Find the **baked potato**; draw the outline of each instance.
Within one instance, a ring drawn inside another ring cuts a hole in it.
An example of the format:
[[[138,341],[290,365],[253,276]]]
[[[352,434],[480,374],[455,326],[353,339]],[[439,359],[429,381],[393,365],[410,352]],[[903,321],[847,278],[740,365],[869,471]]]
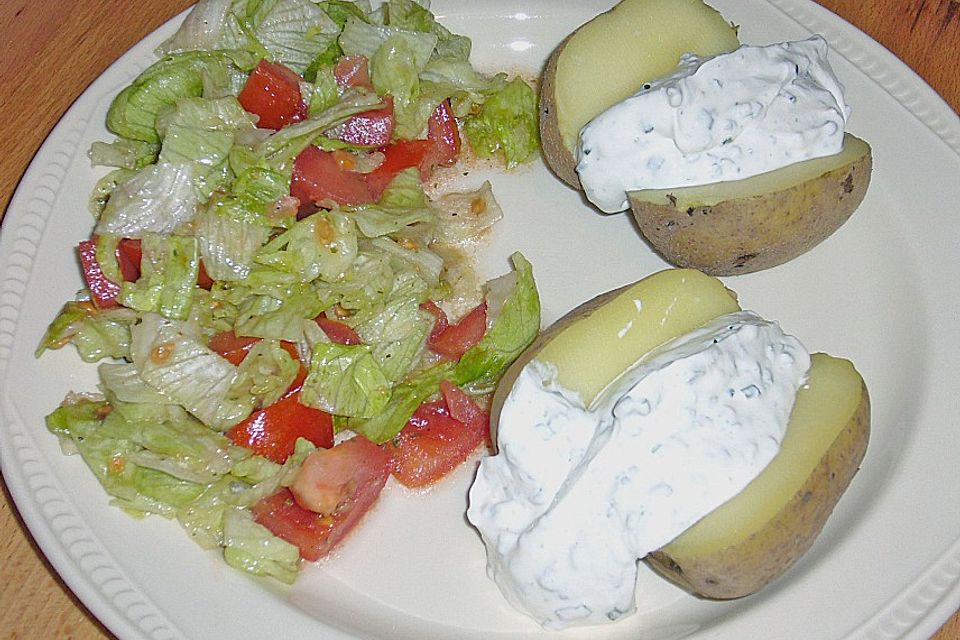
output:
[[[674,69],[683,53],[691,52],[706,56],[732,51],[739,46],[736,30],[715,10],[699,0],[624,0],[609,11],[599,15],[577,29],[553,51],[542,74],[540,94],[540,123],[541,143],[545,160],[558,177],[575,188],[581,187],[576,172],[575,150],[581,127],[611,106],[631,95],[646,81],[666,74]]]
[[[738,275],[777,266],[806,252],[834,233],[862,203],[870,181],[872,162],[870,145],[847,132],[840,153],[803,162],[741,180],[698,186],[628,192],[628,199],[640,232],[655,251],[673,265],[698,269],[713,275]],[[676,70],[680,55],[686,51],[709,57],[738,48],[736,32],[721,15],[700,0],[626,0],[580,27],[560,44],[548,60],[541,79],[540,118],[541,137],[544,159],[558,177],[578,190],[581,186],[577,171],[577,146],[581,128],[602,112],[639,90],[642,85]]]
[[[810,547],[857,470],[864,455],[869,437],[869,396],[861,376],[849,361],[814,353],[806,384],[798,392],[782,447],[771,463],[737,496],[714,510],[664,547],[648,555],[647,562],[661,574],[698,595],[709,598],[733,598],[751,594],[782,574]],[[534,359],[556,367],[556,383],[578,394],[587,407],[607,388],[616,383],[621,374],[655,348],[696,329],[719,316],[740,310],[735,296],[719,280],[692,269],[664,270],[629,286],[602,295],[574,310],[546,331],[514,365],[497,390],[492,407],[494,429],[502,405],[521,369]]]

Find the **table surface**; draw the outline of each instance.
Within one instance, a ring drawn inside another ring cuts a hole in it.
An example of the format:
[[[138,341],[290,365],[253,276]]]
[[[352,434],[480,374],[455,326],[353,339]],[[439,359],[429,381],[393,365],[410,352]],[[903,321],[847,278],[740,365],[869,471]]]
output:
[[[77,96],[111,63],[141,38],[191,4],[191,0],[141,0],[132,3],[103,0],[77,0],[59,5],[66,10],[51,10],[55,5],[24,0],[0,1],[0,42],[7,52],[6,59],[17,61],[0,76],[0,93],[4,98],[4,117],[0,123],[0,139],[5,143],[0,168],[0,211],[4,211],[21,176],[45,136]],[[0,478],[0,559],[0,639],[65,638],[80,640],[102,640],[113,637],[66,588],[44,558],[18,516],[5,485]],[[938,91],[954,109],[960,111],[960,77],[954,63],[960,50],[960,0],[817,0],[892,50]],[[960,640],[960,611],[936,635],[934,640]]]

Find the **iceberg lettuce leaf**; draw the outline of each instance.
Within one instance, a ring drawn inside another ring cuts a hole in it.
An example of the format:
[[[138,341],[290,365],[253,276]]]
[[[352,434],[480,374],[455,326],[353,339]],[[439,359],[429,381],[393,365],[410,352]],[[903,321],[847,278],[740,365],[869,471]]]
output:
[[[257,6],[250,18],[254,28],[254,35],[270,54],[272,59],[302,74],[313,60],[331,44],[335,41],[340,30],[336,23],[318,6],[309,0],[263,0]]]
[[[378,364],[368,345],[347,345],[320,342],[314,345],[308,375],[301,390],[301,402],[308,406],[315,407],[336,415],[359,417],[372,417],[383,411],[390,399],[390,383]]]
[[[217,459],[222,462],[219,468],[226,469],[231,466],[228,449],[240,456],[248,455],[196,422],[182,421],[147,420],[129,421],[122,411],[113,410],[107,403],[82,401],[72,404],[64,404],[47,418],[48,428],[62,438],[68,438],[117,505],[134,515],[153,513],[171,518],[178,509],[188,504],[202,493],[205,485],[189,477],[216,478]],[[223,443],[211,442],[218,437]]]
[[[377,313],[372,315],[362,314],[359,322],[354,318],[353,327],[364,343],[371,346],[373,355],[387,379],[395,382],[405,376],[418,361],[424,349],[426,339],[432,329],[435,319],[433,315],[421,309],[420,305],[426,298],[427,286],[415,276],[411,274],[400,276],[409,282],[394,285],[393,291],[385,306]]]
[[[253,398],[257,407],[265,407],[271,405],[282,397],[293,382],[299,370],[300,362],[291,356],[281,345],[279,340],[267,339],[260,341],[253,345],[239,366],[238,378],[234,383],[232,393],[247,395]]]
[[[181,419],[168,419],[164,420],[148,419],[131,420],[126,418],[121,411],[113,411],[105,419],[101,428],[104,434],[136,444],[127,458],[142,467],[164,472],[176,478],[200,484],[209,484],[228,473],[237,462],[251,456],[250,451],[235,445],[224,436],[208,428],[190,415],[183,415]]]
[[[160,144],[120,137],[110,143],[96,141],[92,143],[88,153],[92,166],[108,166],[136,170],[156,162],[160,148]]]
[[[144,233],[142,240],[141,276],[136,282],[122,282],[119,299],[123,306],[143,312],[156,312],[167,318],[184,320],[188,317],[199,272],[199,251],[196,237]]]
[[[240,130],[250,131],[255,128],[254,120],[240,105],[234,96],[213,99],[194,97],[183,98],[159,112],[156,122],[156,129],[162,141],[159,161],[174,163],[194,162],[200,165],[197,173],[206,174],[222,165],[226,160],[234,142],[235,133]]]
[[[441,274],[443,269],[443,259],[428,248],[416,245],[412,246],[404,246],[389,237],[384,236],[375,238],[369,241],[372,248],[389,256],[392,263],[396,265],[395,271],[410,271],[418,276],[431,288],[439,287]]]
[[[243,164],[228,193],[216,192],[208,202],[206,209],[236,221],[258,225],[269,231],[273,227],[289,227],[295,219],[293,215],[284,213],[279,216],[280,210],[277,205],[290,195],[291,169],[276,169],[264,163]],[[234,146],[231,152],[231,159],[241,154],[236,151],[242,147]]]
[[[361,247],[348,273],[340,281],[328,284],[329,292],[344,309],[353,311],[380,307],[390,294],[396,275],[388,254],[369,247]]]
[[[503,212],[495,198],[490,181],[485,181],[477,191],[447,193],[434,203],[434,208],[437,212],[437,220],[435,241],[447,244],[462,244],[480,238],[483,233],[503,217]]]
[[[225,207],[207,207],[197,218],[196,235],[205,270],[213,280],[240,281],[247,277],[253,264],[254,257],[269,236],[269,229],[263,225],[229,215],[233,212]]]
[[[427,7],[411,0],[390,0],[385,5],[386,18],[385,23],[390,26],[415,31],[433,34],[437,37],[435,56],[467,60],[471,51],[471,42],[469,38],[451,33],[448,29],[439,23]]]
[[[536,337],[540,328],[540,302],[530,263],[518,252],[510,256],[514,266],[514,283],[491,327],[478,343],[465,352],[457,364],[453,382],[459,386],[469,385],[472,392],[491,392],[505,370]]]
[[[436,215],[425,195],[420,181],[419,172],[416,168],[409,168],[398,173],[384,191],[379,201],[375,203],[348,207],[344,210],[355,222],[362,235],[369,238],[395,234],[414,224],[430,224],[436,221]]]
[[[239,302],[234,327],[236,335],[284,340],[299,343],[304,340],[303,320],[311,320],[333,304],[324,291],[313,285],[294,282],[285,287],[279,287],[265,293],[254,293],[247,295]],[[250,278],[273,271],[268,269],[253,269]]]
[[[47,349],[58,349],[68,344],[74,344],[82,360],[86,362],[93,362],[106,358],[123,358],[129,356],[130,338],[130,327],[138,320],[138,314],[134,311],[120,307],[100,310],[88,302],[67,302],[48,327],[36,351],[37,357]]]
[[[226,510],[232,508],[226,497],[250,487],[231,475],[226,475],[209,485],[193,500],[177,509],[175,516],[192,540],[205,549],[216,549],[223,546],[223,517]]]
[[[213,429],[224,431],[249,415],[254,407],[252,398],[231,397],[231,390],[238,373],[237,367],[206,346],[189,325],[147,312],[140,324],[133,327],[131,353],[133,363],[144,382],[184,408]]]
[[[432,55],[438,39],[434,34],[415,31],[398,27],[393,27],[371,23],[351,17],[347,19],[339,38],[340,45],[346,55],[363,55],[371,60],[383,44],[392,38],[404,41],[404,49],[413,53],[413,65],[419,69],[424,68]]]
[[[276,536],[265,527],[256,522],[249,511],[237,508],[229,508],[223,512],[224,559],[230,566],[258,576],[268,576],[289,584],[294,582],[298,574],[300,559],[298,547]]]
[[[108,173],[97,180],[88,200],[88,210],[93,216],[95,220],[99,220],[108,201],[115,189],[122,183],[126,181],[136,174],[137,170],[122,168],[118,168]]]
[[[421,138],[425,132],[427,116],[421,117],[418,101],[420,94],[419,72],[424,68],[435,43],[435,39],[411,37],[407,32],[397,32],[387,38],[378,48],[370,60],[370,76],[374,87],[379,94],[393,96],[394,104],[394,136],[401,138]],[[435,103],[430,105],[428,114],[436,107]]]
[[[143,168],[116,186],[105,205],[96,228],[96,233],[128,238],[141,238],[146,232],[163,233],[172,233],[182,225],[195,219],[199,198],[195,185],[197,171],[195,163],[172,163],[160,162]]]
[[[339,99],[339,92],[332,66],[318,68],[312,75],[312,84],[307,85],[310,91],[304,96],[308,107],[308,116],[314,116],[334,106]],[[334,59],[331,64],[337,60]]]
[[[357,236],[354,222],[341,211],[320,211],[297,222],[289,229],[266,244],[255,256],[256,262],[274,269],[298,276],[301,281],[308,282],[318,278],[328,281],[335,281],[341,278],[350,267],[358,252]]]
[[[390,441],[403,429],[419,405],[438,392],[440,382],[453,374],[454,364],[449,362],[443,362],[422,370],[395,386],[389,403],[384,410],[368,419],[350,419],[347,424],[350,429],[376,443],[381,444]]]
[[[118,135],[150,143],[160,143],[160,137],[156,129],[157,115],[164,107],[175,104],[180,98],[202,96],[204,88],[204,72],[209,67],[232,66],[249,72],[256,64],[259,58],[243,51],[187,51],[167,55],[146,69],[113,100],[107,114],[107,128]]]
[[[538,117],[535,91],[518,76],[508,83],[499,91],[486,99],[477,115],[466,118],[463,123],[466,136],[475,152],[483,158],[501,154],[507,168],[513,168],[535,156],[539,148]]]
[[[162,56],[172,53],[193,50],[210,50],[221,48],[229,36],[228,23],[230,19],[233,0],[201,0],[196,3],[175,33],[158,47],[157,54]],[[239,43],[233,42],[231,47],[226,48],[234,48]]]
[[[476,71],[467,60],[445,57],[432,59],[420,73],[421,92],[431,94],[441,98],[450,98],[453,114],[459,118],[467,118],[476,114],[487,97],[495,94],[506,86],[506,75],[502,73],[490,77]]]
[[[148,385],[140,378],[136,368],[132,363],[125,362],[123,363],[103,363],[98,366],[98,372],[100,380],[100,386],[107,398],[114,404],[120,403],[153,404],[171,404],[170,400],[161,393]]]

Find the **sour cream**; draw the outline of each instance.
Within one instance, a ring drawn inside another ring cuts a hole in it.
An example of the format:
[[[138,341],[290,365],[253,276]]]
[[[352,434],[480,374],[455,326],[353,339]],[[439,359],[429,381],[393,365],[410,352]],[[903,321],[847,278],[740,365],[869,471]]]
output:
[[[841,151],[845,126],[850,110],[843,99],[843,90],[827,60],[827,42],[817,35],[807,40],[760,46],[744,46],[733,52],[705,59],[685,53],[676,73],[643,86],[642,90],[599,115],[581,129],[577,153],[577,173],[588,199],[606,213],[628,208],[627,192],[632,190],[672,188],[743,179],[809,159],[833,155]]]
[[[510,603],[548,628],[611,622],[634,611],[638,559],[670,542],[698,520],[741,491],[778,453],[796,394],[809,368],[810,356],[799,341],[749,311],[725,316],[655,352],[600,395],[590,408],[573,392],[556,385],[556,370],[534,359],[523,369],[503,407],[498,428],[498,455],[483,460],[470,493],[468,520],[478,529],[487,548],[488,572]]]

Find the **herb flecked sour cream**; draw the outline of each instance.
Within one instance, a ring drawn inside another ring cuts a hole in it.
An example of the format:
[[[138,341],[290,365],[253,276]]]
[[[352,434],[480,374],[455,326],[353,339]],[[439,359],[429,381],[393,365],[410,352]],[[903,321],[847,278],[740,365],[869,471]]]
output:
[[[483,460],[470,493],[468,518],[480,532],[487,549],[488,572],[513,606],[549,628],[610,622],[634,611],[638,560],[671,541],[701,518],[740,492],[778,453],[798,388],[804,383],[811,357],[800,342],[751,312],[741,311],[722,317],[656,350],[615,382],[587,408],[577,394],[556,385],[553,367],[533,359],[521,372],[502,408],[498,431],[498,455]]]
[[[681,58],[678,72],[647,84],[638,93],[603,112],[581,129],[577,154],[577,172],[587,198],[606,213],[628,209],[626,191],[681,187],[742,179],[813,158],[833,155],[841,151],[845,126],[850,110],[843,99],[842,88],[827,61],[827,42],[816,35],[808,40],[760,46],[743,46],[735,51],[704,59],[688,53]]]

